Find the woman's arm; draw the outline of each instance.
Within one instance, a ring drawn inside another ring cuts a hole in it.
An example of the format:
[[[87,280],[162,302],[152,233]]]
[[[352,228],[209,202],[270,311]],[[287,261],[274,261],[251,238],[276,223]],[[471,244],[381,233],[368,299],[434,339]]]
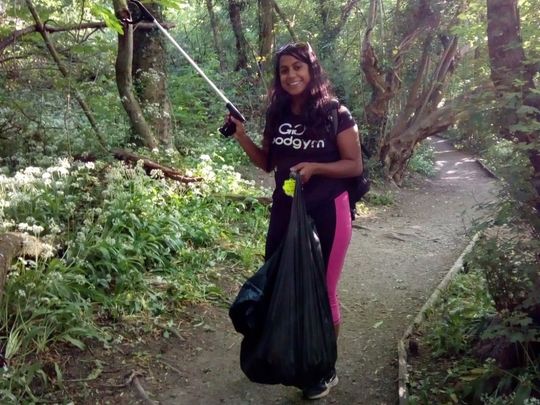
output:
[[[361,148],[358,133],[358,129],[356,125],[337,134],[337,143],[341,159],[337,161],[328,163],[306,162],[299,163],[290,169],[299,172],[304,183],[308,181],[314,175],[319,175],[328,177],[341,178],[352,177],[360,175],[363,171],[363,167],[361,155]]]
[[[236,124],[236,130],[233,136],[246,153],[254,165],[268,172],[268,148],[264,144],[262,148],[255,144],[252,140],[247,134],[244,127],[243,123],[238,120],[232,116],[228,118]]]

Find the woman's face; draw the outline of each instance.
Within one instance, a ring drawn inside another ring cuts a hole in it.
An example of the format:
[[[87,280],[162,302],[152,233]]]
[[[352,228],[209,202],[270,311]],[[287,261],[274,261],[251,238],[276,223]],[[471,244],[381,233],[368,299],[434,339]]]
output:
[[[293,97],[301,95],[306,89],[311,79],[308,65],[300,60],[290,55],[282,55],[279,60],[279,70],[280,82],[283,89]]]

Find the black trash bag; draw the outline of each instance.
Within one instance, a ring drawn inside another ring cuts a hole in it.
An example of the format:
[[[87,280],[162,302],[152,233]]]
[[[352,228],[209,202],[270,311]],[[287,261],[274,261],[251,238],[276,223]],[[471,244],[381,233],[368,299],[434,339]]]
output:
[[[319,240],[312,220],[307,215],[299,178],[297,178],[289,226],[285,239],[277,250],[255,275],[245,283],[229,312],[236,329],[245,335],[241,345],[240,361],[242,370],[251,381],[266,384],[281,384],[304,388],[317,383],[331,373],[337,358],[336,338],[327,293],[325,277],[325,267]]]
[[[276,266],[276,262],[279,261],[280,254],[275,253],[260,269],[243,284],[234,302],[229,309],[229,314],[236,331],[246,336],[259,333],[261,332],[268,304],[268,294],[271,290],[271,277],[272,271]]]

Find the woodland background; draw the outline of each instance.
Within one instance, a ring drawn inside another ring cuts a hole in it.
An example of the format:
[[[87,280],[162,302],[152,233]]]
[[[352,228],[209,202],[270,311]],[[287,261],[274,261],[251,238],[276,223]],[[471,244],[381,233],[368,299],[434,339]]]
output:
[[[254,261],[260,261],[266,220],[265,191],[238,174],[249,163],[237,146],[217,133],[225,114],[224,104],[152,23],[126,24],[130,12],[125,1],[12,0],[0,2],[0,233],[0,292],[0,359],[3,367],[0,394],[3,402],[56,396],[63,388],[61,361],[51,354],[53,345],[72,345],[83,351],[89,339],[110,345],[122,322],[171,329],[176,311],[188,302],[226,299],[220,282],[230,269],[250,269]],[[442,135],[478,156],[503,180],[504,186],[491,219],[478,227],[487,229],[469,265],[481,273],[491,309],[470,318],[485,320],[482,327],[463,335],[487,366],[475,382],[476,398],[487,395],[495,401],[534,400],[539,394],[538,354],[540,313],[539,255],[540,207],[540,37],[537,0],[438,1],[280,0],[163,0],[144,4],[247,118],[250,133],[259,140],[272,72],[272,55],[279,46],[291,41],[308,41],[317,52],[341,101],[351,109],[359,124],[363,144],[372,156],[367,164],[376,184],[402,186],[411,170],[429,173],[429,153],[421,142],[431,135]],[[374,192],[367,200],[367,206],[389,200]],[[462,346],[442,350],[463,355],[467,350]]]

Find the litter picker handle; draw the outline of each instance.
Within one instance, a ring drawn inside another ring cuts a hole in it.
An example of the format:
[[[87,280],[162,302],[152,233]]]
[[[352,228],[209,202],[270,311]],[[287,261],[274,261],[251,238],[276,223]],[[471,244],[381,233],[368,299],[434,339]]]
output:
[[[231,115],[242,122],[245,122],[246,120],[236,107],[232,104],[217,86],[212,82],[195,62],[180,46],[168,32],[154,17],[139,0],[129,0],[128,5],[131,16],[129,20],[124,21],[131,24],[135,24],[143,20],[153,22],[155,25],[163,34],[181,53],[192,66],[210,86],[215,92],[226,104],[226,106]],[[224,136],[229,137],[233,135],[236,130],[236,125],[230,120],[222,127],[218,129]]]
[[[232,136],[236,130],[236,124],[230,120],[229,120],[218,130],[223,136],[228,137]],[[230,113],[234,117],[244,123],[246,120],[242,114],[239,111],[231,102],[226,102],[226,106]]]

